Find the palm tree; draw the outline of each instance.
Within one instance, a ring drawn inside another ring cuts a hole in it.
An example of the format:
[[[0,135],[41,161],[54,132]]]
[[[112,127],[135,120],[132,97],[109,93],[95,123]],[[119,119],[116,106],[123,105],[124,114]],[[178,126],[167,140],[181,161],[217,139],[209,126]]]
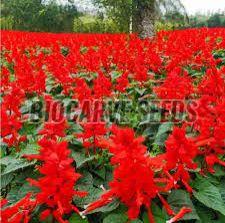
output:
[[[170,12],[178,12],[187,18],[186,10],[180,0],[93,0],[93,3],[101,8],[105,11],[108,16],[115,20],[122,31],[128,32],[129,30],[138,33],[140,37],[145,38],[154,35],[154,28],[155,20],[160,17],[164,14]]]

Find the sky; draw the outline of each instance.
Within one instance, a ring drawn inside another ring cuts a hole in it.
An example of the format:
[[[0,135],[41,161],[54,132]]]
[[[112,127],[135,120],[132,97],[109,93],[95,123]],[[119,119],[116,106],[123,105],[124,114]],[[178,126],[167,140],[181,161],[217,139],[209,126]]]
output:
[[[219,10],[224,11],[225,11],[225,0],[181,0],[186,9],[188,13],[189,14],[193,14],[199,12],[203,13],[207,13],[207,11],[209,11],[214,12]]]
[[[189,15],[199,12],[204,14],[208,12],[208,11],[213,12],[220,10],[221,11],[225,11],[225,0],[181,0],[181,1],[185,7]],[[85,9],[85,8],[91,10],[93,9],[93,5],[91,4],[91,0],[74,0],[74,2],[79,4],[79,6]],[[64,2],[67,0],[60,0],[58,1]]]

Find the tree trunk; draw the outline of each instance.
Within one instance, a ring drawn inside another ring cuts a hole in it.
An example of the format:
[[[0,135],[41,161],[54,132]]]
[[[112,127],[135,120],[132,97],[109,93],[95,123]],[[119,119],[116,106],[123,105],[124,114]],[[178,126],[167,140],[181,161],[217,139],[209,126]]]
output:
[[[154,33],[155,17],[155,0],[136,0],[136,8],[134,14],[133,23],[134,27],[133,27],[135,32],[136,32],[139,34],[140,38],[144,38],[153,36],[155,32]]]

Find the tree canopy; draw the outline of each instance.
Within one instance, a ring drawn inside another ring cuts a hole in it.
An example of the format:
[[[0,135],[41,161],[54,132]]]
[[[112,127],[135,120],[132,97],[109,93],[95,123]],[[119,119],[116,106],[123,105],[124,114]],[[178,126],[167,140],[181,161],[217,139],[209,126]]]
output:
[[[186,11],[183,5],[180,0],[93,0],[93,3],[100,8],[104,10],[108,17],[112,18],[116,22],[120,29],[120,31],[127,32],[132,29],[132,31],[138,31],[138,24],[140,19],[139,17],[145,15],[145,9],[149,9],[151,15],[156,19],[162,18],[164,14],[171,12],[176,12],[183,16],[184,20],[187,16]]]
[[[79,14],[72,0],[67,1],[65,5],[59,5],[56,0],[52,0],[48,1],[44,0],[2,0],[1,5],[1,16],[6,18],[11,16],[13,29],[25,30],[34,31],[59,32],[72,31],[74,18]]]

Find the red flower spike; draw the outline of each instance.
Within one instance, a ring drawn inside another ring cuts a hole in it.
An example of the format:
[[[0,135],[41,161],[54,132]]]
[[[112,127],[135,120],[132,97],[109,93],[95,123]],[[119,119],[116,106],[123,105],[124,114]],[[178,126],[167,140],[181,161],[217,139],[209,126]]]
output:
[[[67,222],[63,220],[63,215],[69,213],[74,210],[78,210],[72,203],[72,199],[74,195],[82,197],[86,195],[86,192],[77,192],[74,188],[76,181],[80,178],[80,174],[76,173],[74,169],[71,164],[74,160],[69,157],[70,151],[67,147],[67,142],[58,143],[53,140],[48,140],[44,138],[39,141],[40,148],[40,152],[39,156],[27,155],[26,157],[30,158],[34,158],[42,161],[42,166],[38,167],[40,173],[44,176],[36,180],[29,179],[29,182],[33,185],[39,188],[41,190],[36,195],[36,201],[38,205],[45,204],[47,207],[47,211],[42,213],[41,218],[45,218],[47,216],[51,213],[59,222]]]
[[[193,162],[198,153],[198,149],[194,142],[187,138],[186,135],[185,130],[182,128],[175,127],[172,133],[169,137],[165,143],[166,145],[166,169],[169,170],[175,170],[175,172],[173,176],[176,181],[180,180],[185,183],[185,185],[188,189],[189,191],[190,188],[187,183],[190,179],[188,169],[196,169],[197,165],[197,164]]]
[[[192,94],[193,92],[192,80],[191,79],[188,75],[187,72],[183,71],[183,74],[181,68],[174,68],[167,76],[163,84],[158,87],[155,87],[154,90],[157,95],[160,99],[184,99]],[[176,88],[173,87],[176,86]]]
[[[114,178],[109,184],[110,190],[103,195],[100,199],[89,206],[85,212],[86,213],[94,208],[104,205],[111,201],[115,198],[119,198],[128,208],[128,215],[130,219],[134,219],[138,216],[141,205],[148,207],[150,200],[154,198],[157,194],[158,189],[154,182],[154,173],[150,168],[148,164],[148,160],[146,155],[147,149],[142,143],[145,139],[141,137],[136,138],[132,129],[126,128],[119,128],[114,125],[111,129],[113,134],[108,141],[108,146],[109,152],[113,154],[113,156],[111,159],[111,163],[115,168],[113,174]]]

